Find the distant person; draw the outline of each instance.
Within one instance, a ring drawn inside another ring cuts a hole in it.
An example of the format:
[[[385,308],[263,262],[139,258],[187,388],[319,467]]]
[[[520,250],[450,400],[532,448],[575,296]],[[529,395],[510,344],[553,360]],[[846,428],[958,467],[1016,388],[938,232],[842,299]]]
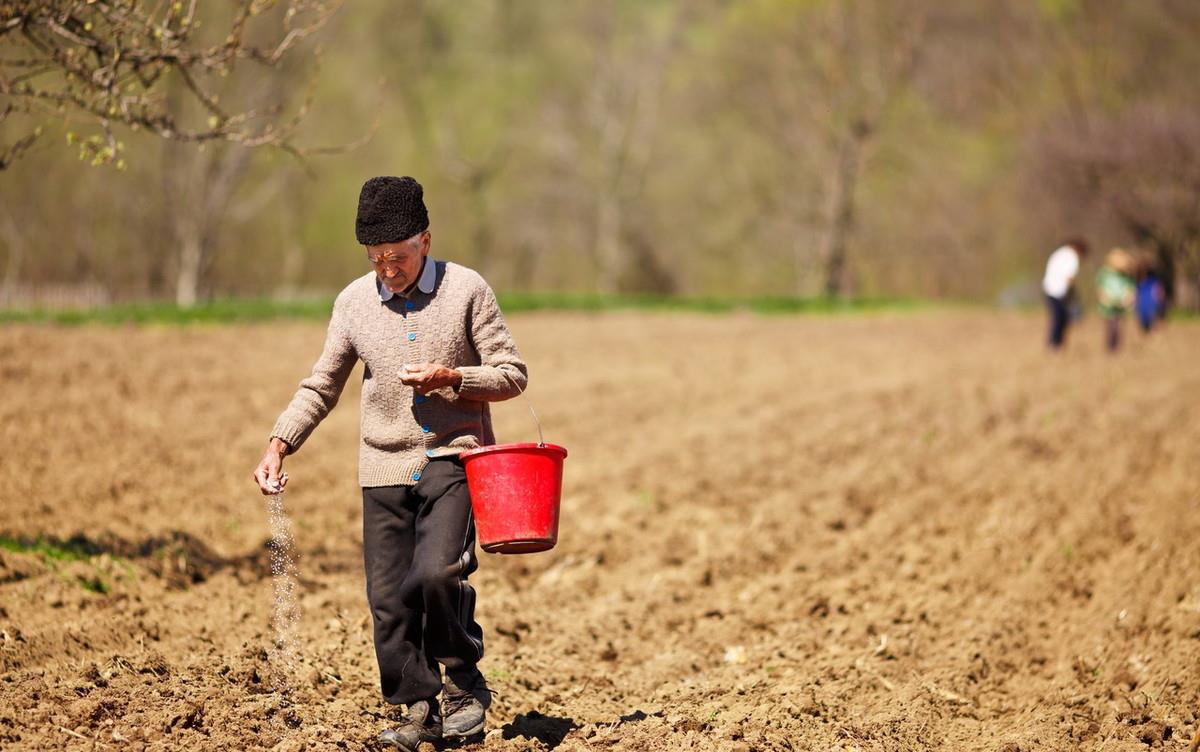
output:
[[[1042,285],[1048,307],[1050,323],[1048,343],[1051,350],[1058,350],[1064,345],[1067,330],[1072,318],[1072,309],[1075,304],[1075,283],[1083,257],[1087,254],[1088,246],[1083,239],[1071,239],[1052,253],[1048,259]]]
[[[407,706],[407,713],[379,735],[382,744],[412,752],[422,743],[480,734],[490,696],[477,664],[483,655],[483,634],[474,617],[476,594],[466,580],[477,568],[474,519],[460,452],[494,442],[488,403],[516,397],[527,384],[527,373],[490,287],[474,270],[430,257],[431,237],[422,186],[411,177],[375,177],[361,188],[355,230],[373,271],[353,280],[336,298],[322,354],[272,429],[268,449],[253,474],[263,494],[279,494],[287,480],[281,469],[285,455],[294,454],[336,404],[357,361],[363,362],[358,480],[362,490],[364,558],[368,598],[383,699],[390,704]]]
[[[1146,253],[1141,256],[1139,265],[1135,309],[1142,332],[1149,333],[1165,315],[1166,296],[1164,283],[1157,272],[1157,267],[1153,254]]]
[[[1136,263],[1133,256],[1122,248],[1114,248],[1106,255],[1104,263],[1097,275],[1097,296],[1100,308],[1105,320],[1105,337],[1107,349],[1111,352],[1118,350],[1120,345],[1121,321],[1125,314],[1134,306],[1136,299],[1136,284],[1134,278],[1136,271]]]

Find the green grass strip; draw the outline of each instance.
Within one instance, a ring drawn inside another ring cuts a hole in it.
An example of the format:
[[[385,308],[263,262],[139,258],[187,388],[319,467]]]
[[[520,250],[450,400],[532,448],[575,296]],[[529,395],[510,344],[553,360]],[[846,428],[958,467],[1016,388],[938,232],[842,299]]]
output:
[[[99,308],[80,310],[20,309],[0,310],[0,323],[52,323],[69,325],[90,324],[189,324],[250,322],[280,319],[314,319],[327,318],[332,306],[331,298],[326,300],[278,301],[255,299],[233,299],[213,301],[187,308],[164,302],[149,302],[122,304]]]
[[[823,314],[905,310],[928,307],[926,303],[912,300],[892,299],[850,299],[771,297],[766,296],[737,298],[715,297],[695,297],[652,295],[613,295],[566,293],[508,293],[498,296],[504,312],[516,312],[541,310],[564,311],[653,310],[710,313],[723,313],[746,311],[763,314],[786,314],[809,313]]]
[[[901,299],[844,299],[776,297],[723,298],[719,297],[683,297],[656,295],[611,295],[580,293],[503,293],[497,297],[506,314],[533,311],[574,311],[593,312],[625,310],[714,313],[745,311],[761,314],[835,314],[917,310],[931,307],[931,303]],[[332,298],[291,301],[256,299],[229,299],[207,302],[187,308],[164,302],[128,303],[86,310],[18,309],[0,309],[0,323],[49,323],[65,325],[100,324],[219,324],[281,320],[327,320],[332,307]]]

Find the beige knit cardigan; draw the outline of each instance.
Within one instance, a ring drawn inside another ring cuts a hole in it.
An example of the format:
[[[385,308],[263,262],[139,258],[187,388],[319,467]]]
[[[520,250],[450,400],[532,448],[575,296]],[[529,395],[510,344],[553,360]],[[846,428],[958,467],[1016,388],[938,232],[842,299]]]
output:
[[[516,397],[527,385],[527,369],[510,335],[492,290],[478,273],[461,265],[428,259],[426,263],[436,263],[436,283],[429,294],[414,286],[410,294],[382,301],[374,272],[354,280],[336,298],[322,354],[276,423],[270,436],[285,440],[294,454],[335,405],[357,360],[364,363],[361,403],[359,482],[362,487],[416,484],[429,460],[495,442],[487,403]],[[463,381],[457,390],[447,387],[422,396],[399,381],[404,363],[434,362],[461,371]]]

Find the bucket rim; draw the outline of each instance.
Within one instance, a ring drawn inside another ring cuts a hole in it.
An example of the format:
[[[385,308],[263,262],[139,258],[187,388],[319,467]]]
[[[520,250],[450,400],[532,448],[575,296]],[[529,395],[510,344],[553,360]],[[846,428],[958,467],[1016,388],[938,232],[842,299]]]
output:
[[[555,453],[559,453],[565,458],[568,454],[566,447],[550,443],[540,444],[536,442],[523,442],[519,443],[496,444],[484,446],[462,452],[457,456],[461,459],[465,459],[508,451],[513,451],[535,449],[550,450]]]

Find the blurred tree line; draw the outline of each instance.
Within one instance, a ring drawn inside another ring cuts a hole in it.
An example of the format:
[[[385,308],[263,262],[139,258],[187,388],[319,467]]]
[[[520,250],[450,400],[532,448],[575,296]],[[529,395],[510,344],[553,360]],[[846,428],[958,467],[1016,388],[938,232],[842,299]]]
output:
[[[367,269],[352,229],[358,186],[372,174],[411,174],[425,183],[437,255],[475,266],[499,289],[749,295],[879,295],[1034,300],[1046,256],[1065,235],[1084,235],[1095,248],[1136,244],[1156,254],[1180,304],[1200,308],[1200,90],[1190,79],[1200,63],[1200,4],[1191,0],[1040,0],[1036,2],[900,0],[353,0],[311,28],[268,66],[246,54],[202,81],[207,103],[177,70],[164,71],[155,103],[176,122],[195,118],[218,137],[182,141],[120,119],[100,127],[86,111],[21,109],[12,61],[23,53],[17,20],[25,2],[0,1],[0,144],[22,146],[0,173],[0,305],[81,304],[150,297],[189,303],[215,295],[291,296],[331,292]],[[273,51],[287,36],[287,4],[252,2],[272,25],[245,44]],[[208,28],[225,34],[241,2],[189,4]],[[238,113],[272,114],[267,126],[248,132]],[[97,152],[120,141],[120,157],[92,167]],[[362,142],[327,154],[302,146]]]

